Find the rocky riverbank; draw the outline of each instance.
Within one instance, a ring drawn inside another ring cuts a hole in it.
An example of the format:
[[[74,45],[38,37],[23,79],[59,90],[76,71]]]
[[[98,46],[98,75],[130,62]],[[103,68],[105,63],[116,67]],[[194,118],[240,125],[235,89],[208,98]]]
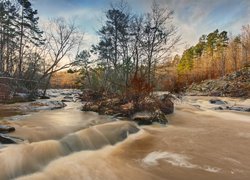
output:
[[[186,94],[186,95],[197,96],[210,96],[231,97],[239,97],[250,98],[250,67],[247,67],[239,71],[227,75],[222,78],[213,80],[206,80],[202,82],[197,84],[193,84],[187,89]]]

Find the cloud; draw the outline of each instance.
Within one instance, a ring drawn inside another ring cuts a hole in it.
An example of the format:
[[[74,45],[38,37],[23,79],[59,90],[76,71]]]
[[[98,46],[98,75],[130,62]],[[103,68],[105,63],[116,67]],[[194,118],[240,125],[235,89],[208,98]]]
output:
[[[98,36],[94,35],[96,34],[85,33],[84,36],[84,40],[83,38],[84,44],[83,45],[83,49],[85,49],[89,50],[90,48],[93,44],[97,44],[99,39]]]
[[[235,34],[239,34],[242,25],[249,23],[250,15],[250,0],[177,0],[155,0],[162,6],[160,7],[166,6],[175,11],[174,18],[174,22],[182,36],[182,42],[192,45],[198,42],[199,37],[203,34],[207,34],[218,28],[221,31],[226,30]],[[117,2],[117,0],[50,0],[32,0],[32,2],[42,18],[42,19],[50,17],[61,16],[68,18],[75,18],[77,23],[86,33],[88,44],[92,44],[91,41],[96,42],[98,40],[96,32],[103,23],[105,17],[104,12],[109,6],[111,2]],[[152,0],[127,0],[133,12],[141,13],[150,10]],[[179,51],[182,51],[183,47],[181,47]]]

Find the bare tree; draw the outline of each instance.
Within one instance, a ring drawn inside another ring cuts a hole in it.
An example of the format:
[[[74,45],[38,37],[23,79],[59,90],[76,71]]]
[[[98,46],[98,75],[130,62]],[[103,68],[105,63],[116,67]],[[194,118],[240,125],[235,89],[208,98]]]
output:
[[[48,87],[50,79],[53,73],[68,68],[76,63],[75,58],[83,41],[83,33],[80,32],[74,23],[75,22],[67,21],[63,18],[57,18],[52,20],[46,25],[45,34],[46,42],[45,46],[46,52],[44,66],[44,70],[43,74],[40,79],[41,80],[45,80],[46,82],[44,90],[44,95],[46,94],[46,90]]]
[[[148,83],[152,84],[152,76],[154,76],[154,72],[155,68],[157,65],[157,63],[168,56],[171,49],[180,41],[180,37],[177,33],[177,28],[173,25],[172,20],[172,16],[174,12],[170,10],[167,9],[169,8],[162,8],[155,0],[152,5],[151,12],[147,14],[145,23],[144,28],[144,36],[142,41],[144,49],[146,55],[147,73],[147,77]]]
[[[248,61],[248,59],[250,48],[250,24],[247,25],[242,27],[242,39],[241,39],[243,51],[243,57],[245,60],[244,64],[247,65]]]

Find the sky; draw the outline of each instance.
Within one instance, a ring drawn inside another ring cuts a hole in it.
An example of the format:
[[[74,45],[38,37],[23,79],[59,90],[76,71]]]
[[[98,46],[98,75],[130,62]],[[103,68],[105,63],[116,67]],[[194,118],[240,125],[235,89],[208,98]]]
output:
[[[235,35],[239,34],[243,25],[250,24],[250,0],[156,0],[162,7],[165,6],[174,11],[174,22],[182,38],[178,53],[182,52],[185,46],[195,45],[201,35],[210,33],[216,29],[222,31],[224,30]],[[105,23],[105,11],[109,8],[111,3],[119,2],[117,0],[31,0],[34,9],[37,9],[41,22],[56,17],[64,17],[68,19],[75,19],[77,24],[85,33],[85,48],[89,48],[94,43],[98,42],[97,30]],[[153,0],[127,0],[128,3],[132,12],[138,13],[147,12],[149,11]]]

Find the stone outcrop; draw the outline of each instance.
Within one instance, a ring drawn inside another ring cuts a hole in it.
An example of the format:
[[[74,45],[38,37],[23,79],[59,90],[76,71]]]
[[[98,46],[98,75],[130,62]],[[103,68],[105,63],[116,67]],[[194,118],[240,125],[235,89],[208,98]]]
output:
[[[186,91],[187,95],[204,96],[217,96],[238,97],[244,97],[249,98],[250,96],[250,67],[247,67],[239,71],[227,75],[222,78],[213,80],[206,80],[198,84],[192,84]]]

